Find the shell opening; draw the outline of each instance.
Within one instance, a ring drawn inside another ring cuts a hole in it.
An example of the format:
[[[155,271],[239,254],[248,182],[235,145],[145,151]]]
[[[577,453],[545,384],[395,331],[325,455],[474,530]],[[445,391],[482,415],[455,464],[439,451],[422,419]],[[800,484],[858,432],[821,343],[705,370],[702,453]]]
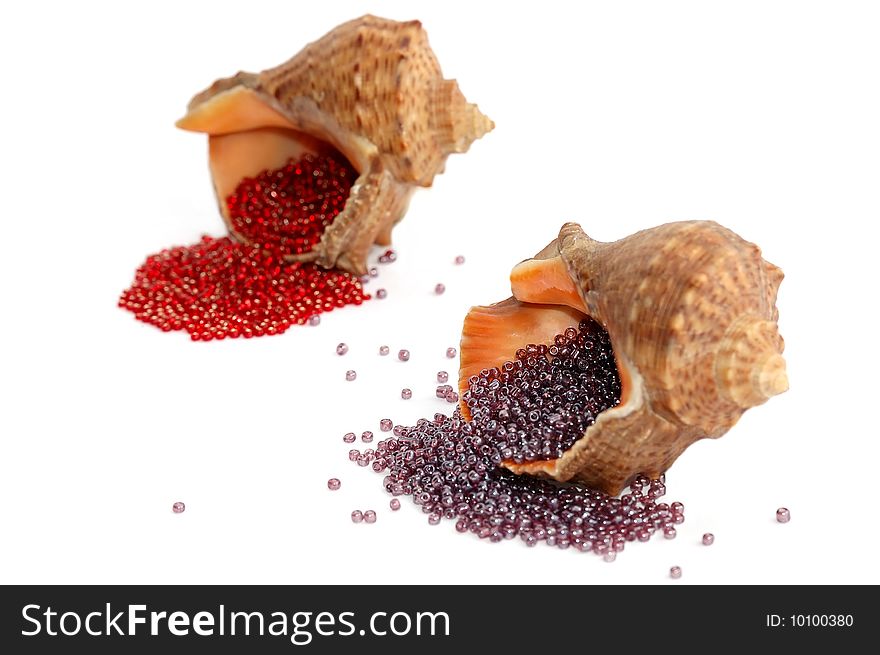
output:
[[[176,125],[182,129],[207,133],[209,138],[209,165],[216,195],[222,216],[233,236],[240,241],[250,243],[256,239],[236,218],[232,210],[234,198],[243,182],[276,174],[280,177],[285,166],[312,157],[330,161],[344,169],[350,170],[347,187],[351,188],[364,163],[346,155],[336,144],[330,142],[320,130],[304,131],[296,127],[249,88],[238,86],[218,94],[207,101],[196,105]],[[284,252],[291,258],[310,259],[311,249],[307,235],[303,234],[298,248]],[[314,210],[315,198],[302,198],[303,203],[308,201]],[[322,224],[320,232],[328,225]]]
[[[619,405],[629,395],[630,375],[622,374],[607,331],[583,312],[561,305],[526,303],[513,298],[493,306],[473,308],[465,320],[461,344],[460,392],[462,414],[467,419],[494,420],[502,433],[495,436],[508,444],[502,449],[503,465],[517,473],[554,475],[556,463],[584,434],[602,413]]]

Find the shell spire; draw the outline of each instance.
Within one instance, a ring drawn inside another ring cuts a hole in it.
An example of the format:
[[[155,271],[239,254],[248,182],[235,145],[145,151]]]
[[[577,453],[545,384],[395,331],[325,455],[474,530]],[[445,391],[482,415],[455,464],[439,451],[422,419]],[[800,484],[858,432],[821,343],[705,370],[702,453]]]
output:
[[[330,151],[343,155],[359,174],[344,210],[325,231],[321,242],[309,252],[288,256],[288,260],[315,261],[326,267],[336,266],[358,274],[366,273],[366,256],[372,244],[389,245],[392,228],[404,215],[414,189],[431,186],[435,176],[443,171],[448,155],[467,151],[472,143],[494,127],[492,122],[464,98],[455,81],[445,79],[420,21],[400,22],[367,15],[338,26],[282,64],[255,74],[242,72],[216,82],[193,98],[178,128],[208,133],[211,171],[220,210],[232,234],[243,240],[230,222],[225,200],[241,179],[285,164],[291,158]]]
[[[781,355],[783,348],[782,339],[778,333],[775,322],[754,316],[746,316],[739,320],[725,337],[715,362],[715,373],[718,387],[722,394],[744,409],[756,406],[789,389],[785,362]]]
[[[478,109],[477,105],[467,102],[456,81],[452,80],[444,80],[437,86],[437,97],[434,103],[438,110],[431,118],[436,128],[438,146],[442,149],[457,153],[463,153],[467,151],[472,143],[494,129],[494,123]]]

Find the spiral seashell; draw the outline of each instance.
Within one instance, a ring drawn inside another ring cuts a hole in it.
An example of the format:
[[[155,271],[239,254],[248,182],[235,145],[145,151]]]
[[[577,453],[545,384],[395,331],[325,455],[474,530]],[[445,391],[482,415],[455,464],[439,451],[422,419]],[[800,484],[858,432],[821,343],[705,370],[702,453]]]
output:
[[[464,322],[461,343],[460,388],[466,390],[469,377],[488,367],[499,366],[526,343],[550,343],[554,336],[588,315],[608,330],[621,382],[620,404],[601,413],[580,439],[558,459],[503,464],[513,471],[551,477],[560,481],[575,480],[618,494],[640,471],[656,477],[667,470],[688,445],[704,437],[717,438],[727,432],[747,410],[788,389],[782,338],[777,331],[776,295],[784,273],[763,259],[759,248],[715,222],[696,221],[665,224],[610,243],[595,242],[577,224],[565,223],[556,239],[536,256],[514,267],[510,277],[513,297],[496,305],[472,308]]]
[[[389,245],[392,227],[403,217],[414,188],[431,186],[434,176],[442,172],[448,154],[466,152],[471,143],[495,127],[491,121],[465,99],[454,80],[446,80],[419,21],[399,22],[368,15],[340,25],[283,64],[257,74],[244,72],[219,80],[193,98],[177,127],[208,134],[210,167],[219,207],[230,231],[240,240],[230,221],[225,201],[244,177],[252,177],[264,170],[279,168],[292,158],[332,151],[340,152],[359,173],[345,208],[324,233],[320,244],[305,254],[288,256],[289,260],[316,261],[325,268],[334,266],[359,274],[366,273],[366,256],[372,244]]]

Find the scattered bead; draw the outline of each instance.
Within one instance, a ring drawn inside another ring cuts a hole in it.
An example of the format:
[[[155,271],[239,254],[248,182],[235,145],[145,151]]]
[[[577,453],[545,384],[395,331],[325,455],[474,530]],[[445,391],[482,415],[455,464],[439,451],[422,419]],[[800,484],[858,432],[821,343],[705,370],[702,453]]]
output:
[[[617,551],[613,550],[609,550],[604,553],[603,557],[604,561],[609,562],[614,562],[616,559]]]
[[[780,507],[776,512],[776,518],[777,522],[782,523],[788,523],[790,520],[790,510],[784,507]]]
[[[356,450],[357,449],[353,449],[351,450],[350,450],[348,455],[350,461],[356,461],[360,456],[360,451]]]
[[[446,384],[444,385],[440,385],[436,388],[435,392],[436,398],[444,399],[448,393],[452,392],[454,390],[450,385]]]
[[[337,478],[330,478],[327,483],[328,489],[333,490],[333,491],[338,490],[341,486],[341,481]]]
[[[384,345],[379,347],[379,352],[380,356],[386,356],[389,354],[390,350],[389,346]]]
[[[375,511],[371,510],[366,510],[363,514],[363,519],[365,523],[372,524],[376,522],[377,516]]]
[[[178,501],[173,503],[172,508],[173,513],[178,514],[185,512],[185,503]]]
[[[456,357],[457,356],[457,352],[456,348],[452,347],[448,347],[446,351],[446,357],[451,359]]]
[[[407,362],[410,358],[410,351],[406,350],[407,349],[403,349],[399,351],[398,355],[398,359],[403,362]]]
[[[436,525],[440,523],[441,518],[440,514],[436,513],[431,513],[428,517],[428,521],[430,525]]]
[[[437,381],[441,383],[446,383],[448,380],[449,376],[448,372],[444,371],[439,371],[437,374]]]
[[[353,381],[357,378],[357,374],[355,370],[348,370],[345,375],[345,379],[348,381]]]
[[[315,314],[317,315],[310,316],[308,320],[309,325],[314,326],[320,325],[321,319],[320,315]]]
[[[383,288],[376,290],[376,298],[379,299],[383,299],[387,297],[387,290]]]
[[[346,343],[339,343],[336,347],[336,353],[341,356],[346,354],[347,353],[349,349]]]
[[[461,265],[465,263],[465,257],[461,255],[459,255],[455,257],[454,262],[456,265]]]
[[[379,272],[377,268],[373,267],[369,269],[369,276],[374,278],[378,276]]]
[[[343,441],[346,443],[354,443],[356,439],[356,437],[355,433],[351,432],[347,433],[343,436]]]
[[[378,259],[379,263],[391,263],[396,261],[397,257],[396,253],[390,249],[385,251]]]
[[[364,514],[359,510],[355,510],[351,512],[351,519],[353,523],[361,523],[364,519]]]
[[[714,534],[710,533],[705,533],[702,537],[702,543],[707,546],[712,545],[714,542]]]
[[[394,498],[390,500],[389,505],[391,510],[396,511],[400,509],[401,505],[401,504],[399,500],[400,499]]]
[[[682,572],[681,567],[677,566],[671,566],[669,573],[671,579],[677,579],[681,578]]]
[[[380,419],[380,430],[384,432],[391,431],[393,427],[393,423],[391,419]]]
[[[401,391],[401,398],[405,400],[408,400],[412,398],[412,393],[411,389],[407,388],[403,388]]]
[[[449,403],[457,403],[459,400],[459,395],[453,391],[449,391],[444,396],[445,400]]]
[[[374,436],[372,432],[373,431],[364,431],[361,436],[361,440],[365,443],[371,443],[373,440]]]
[[[440,283],[439,283],[435,285],[434,292],[437,295],[441,295],[445,292],[446,288],[444,284]]]

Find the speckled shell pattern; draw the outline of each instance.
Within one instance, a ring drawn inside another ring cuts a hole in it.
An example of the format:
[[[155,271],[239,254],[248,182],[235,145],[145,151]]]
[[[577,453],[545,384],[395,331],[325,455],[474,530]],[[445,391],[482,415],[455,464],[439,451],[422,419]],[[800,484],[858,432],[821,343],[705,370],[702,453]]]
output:
[[[286,63],[258,74],[244,73],[219,81],[190,101],[190,112],[222,92],[241,86],[251,89],[266,105],[285,118],[291,127],[330,144],[348,158],[360,175],[352,190],[349,203],[325,233],[323,240],[313,252],[290,259],[317,260],[322,266],[336,266],[362,275],[366,270],[366,257],[372,243],[389,244],[393,225],[404,216],[413,189],[431,185],[435,176],[443,171],[448,154],[465,152],[472,142],[493,128],[493,123],[464,98],[455,81],[444,79],[438,62],[419,21],[399,22],[368,15],[341,25],[309,45]]]
[[[783,276],[781,270],[763,259],[759,248],[713,221],[675,222],[637,233],[610,244],[591,240],[576,223],[564,224],[557,239],[539,253],[537,261],[560,258],[581,301],[575,303],[608,330],[624,389],[619,406],[603,412],[561,459],[507,466],[516,472],[544,475],[561,481],[577,480],[616,494],[640,471],[656,477],[667,470],[682,452],[697,439],[723,436],[738,420],[744,411],[788,389],[782,341],[777,329],[776,295]],[[530,303],[528,284],[515,287],[516,300]]]

